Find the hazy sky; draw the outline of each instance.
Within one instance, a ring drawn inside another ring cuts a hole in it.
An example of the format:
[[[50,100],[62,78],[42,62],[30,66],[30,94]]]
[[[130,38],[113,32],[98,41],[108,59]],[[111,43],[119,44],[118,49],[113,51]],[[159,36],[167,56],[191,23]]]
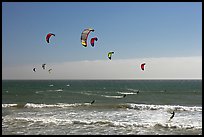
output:
[[[183,79],[191,78],[202,79],[202,2],[196,2],[138,2],[58,2],[2,2],[2,79],[161,79]],[[91,33],[88,38],[88,47],[83,47],[80,42],[81,33],[86,28],[93,28],[95,31]],[[51,37],[50,44],[46,43],[45,36],[50,32],[54,33],[56,37]],[[95,43],[95,47],[90,46],[90,39],[95,36],[99,39]],[[107,57],[108,51],[114,51],[111,61]],[[145,71],[140,70],[140,64],[146,62]],[[45,71],[40,67],[43,63],[47,64]],[[38,68],[36,72],[31,71],[34,67]],[[46,70],[52,68],[51,74]]]

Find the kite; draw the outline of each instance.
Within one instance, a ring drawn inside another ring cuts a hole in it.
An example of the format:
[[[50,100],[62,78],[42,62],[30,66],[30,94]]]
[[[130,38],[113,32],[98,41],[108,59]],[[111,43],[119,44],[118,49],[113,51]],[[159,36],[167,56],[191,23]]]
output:
[[[96,37],[92,38],[90,42],[92,46],[93,48],[94,46],[94,41],[97,41],[98,39],[99,38]]]
[[[47,34],[46,39],[47,43],[49,43],[50,39],[51,36],[55,36],[56,35],[52,33],[48,33],[50,34]]]
[[[144,69],[145,63],[141,64],[141,68],[144,72]]]
[[[112,54],[114,54],[114,52],[110,52],[108,53],[108,57],[111,61]]]
[[[51,73],[51,70],[53,69],[49,69],[48,72]]]
[[[42,68],[45,69],[45,65],[47,64],[42,64]]]
[[[33,71],[36,72],[36,68],[33,68]]]
[[[81,44],[85,47],[87,47],[87,40],[88,36],[91,31],[94,32],[94,29],[90,28],[88,29],[84,29],[82,33],[81,34]]]

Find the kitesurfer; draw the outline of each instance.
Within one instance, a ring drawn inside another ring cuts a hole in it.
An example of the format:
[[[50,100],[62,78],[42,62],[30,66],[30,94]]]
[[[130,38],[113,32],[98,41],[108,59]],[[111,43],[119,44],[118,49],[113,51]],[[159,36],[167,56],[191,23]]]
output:
[[[94,100],[90,103],[92,104],[96,101]]]
[[[172,115],[169,120],[170,120],[174,117],[175,113],[174,111],[171,113]]]

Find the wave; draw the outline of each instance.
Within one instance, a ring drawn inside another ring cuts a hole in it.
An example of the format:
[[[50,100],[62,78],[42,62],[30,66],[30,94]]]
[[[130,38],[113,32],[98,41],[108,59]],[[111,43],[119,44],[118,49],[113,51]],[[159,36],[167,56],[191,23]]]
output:
[[[94,91],[83,91],[81,92],[78,93],[81,94],[92,96],[91,95],[97,96],[99,94],[92,92]]]
[[[131,92],[116,92],[119,94],[124,94],[129,95],[133,94],[137,94],[139,93]]]
[[[57,89],[53,90],[46,90],[49,92],[54,92],[52,91],[56,92],[55,91],[59,92],[64,90],[62,89]]]
[[[137,89],[127,88],[127,90],[135,92],[136,92],[140,91]]]
[[[129,103],[121,104],[92,104],[88,102],[89,103],[73,103],[69,104],[65,103],[47,104],[28,103],[24,104],[2,104],[2,108],[16,107],[19,108],[53,108],[53,107],[57,108],[74,107],[87,107],[111,109],[113,108],[118,109],[128,109],[145,110],[161,110],[168,111],[172,110],[177,111],[197,111],[202,112],[202,107],[194,106],[189,106],[171,105],[157,105],[139,104],[133,104]]]
[[[120,98],[123,98],[123,96],[111,96],[105,95],[101,95],[101,96],[109,98],[118,98],[116,99]]]
[[[54,89],[56,90],[52,90],[40,91],[41,90],[37,91],[39,90],[35,91],[36,94],[47,92],[57,92],[55,91],[60,92],[64,90],[62,89]]]
[[[73,107],[84,106],[88,106],[92,104],[88,103],[80,103],[68,104],[64,103],[50,104],[38,104],[28,103],[23,107],[30,108],[54,108],[52,107],[57,108]]]
[[[15,107],[19,104],[2,104],[2,108],[13,107]]]
[[[156,105],[140,104],[130,104],[129,107],[130,109],[145,110],[165,110],[169,111],[167,110],[183,111],[202,111],[202,107],[194,106],[191,107],[189,106],[172,105]]]
[[[15,107],[20,108],[24,107],[25,108],[51,108],[55,107],[56,109],[56,107],[60,108],[69,107],[86,106],[88,106],[92,104],[90,103],[80,103],[68,104],[64,103],[50,104],[39,104],[31,103],[27,103],[25,104],[2,104],[2,108]]]
[[[199,126],[189,125],[184,125],[176,123],[175,124],[169,123],[157,123],[153,125],[155,128],[169,128],[184,129],[201,129],[203,128]]]
[[[72,125],[86,125],[103,126],[114,127],[133,128],[154,128],[158,129],[162,128],[179,129],[189,129],[198,130],[202,130],[202,124],[201,126],[197,125],[193,125],[177,123],[163,122],[143,122],[137,123],[139,122],[115,121],[107,119],[85,119],[66,119],[51,117],[43,117],[45,116],[39,117],[17,117],[17,118],[5,116],[4,118],[3,116],[4,122],[13,121],[13,120],[18,121],[22,121],[29,122],[30,125],[37,123],[39,123],[50,124],[50,123],[58,125],[63,125],[67,124]]]
[[[57,92],[62,91],[64,91],[62,89],[58,89],[53,91],[59,91]]]
[[[44,92],[45,91],[35,91],[36,94]]]
[[[124,90],[128,90],[126,91],[120,92],[122,91],[116,93],[121,94],[127,94],[125,95],[138,94],[139,92],[139,90],[138,89],[134,89],[128,88]],[[128,93],[128,91],[129,91],[129,92]]]
[[[60,108],[75,107],[75,108],[80,107],[86,107],[101,108],[105,108],[109,109],[116,108],[123,108],[125,109],[130,107],[129,105],[125,104],[117,104],[119,105],[115,104],[92,104],[89,102],[85,103],[73,103],[69,104],[65,103],[47,104],[40,104],[34,103],[18,104],[2,104],[2,108],[16,107],[17,108]]]

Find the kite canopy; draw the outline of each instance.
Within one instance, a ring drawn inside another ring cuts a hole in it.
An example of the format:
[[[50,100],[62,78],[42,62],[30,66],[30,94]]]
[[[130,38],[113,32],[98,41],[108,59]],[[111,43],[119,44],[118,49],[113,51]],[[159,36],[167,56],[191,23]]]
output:
[[[53,69],[49,69],[48,72],[51,73],[51,70]]]
[[[36,68],[33,68],[33,71],[36,72]]]
[[[45,69],[46,64],[42,64],[42,68]]]
[[[47,34],[46,39],[47,43],[49,43],[50,39],[51,36],[55,36],[56,35],[52,33],[48,33],[50,34]]]
[[[81,44],[85,47],[87,47],[87,40],[88,36],[91,31],[94,32],[94,29],[90,28],[86,29],[84,29],[81,35]]]
[[[99,38],[96,37],[92,38],[90,42],[92,46],[93,48],[94,46],[94,41],[97,41],[98,39]]]
[[[144,72],[144,69],[145,63],[141,64],[141,68]]]
[[[112,54],[114,54],[114,52],[110,52],[108,53],[108,57],[111,61]]]

